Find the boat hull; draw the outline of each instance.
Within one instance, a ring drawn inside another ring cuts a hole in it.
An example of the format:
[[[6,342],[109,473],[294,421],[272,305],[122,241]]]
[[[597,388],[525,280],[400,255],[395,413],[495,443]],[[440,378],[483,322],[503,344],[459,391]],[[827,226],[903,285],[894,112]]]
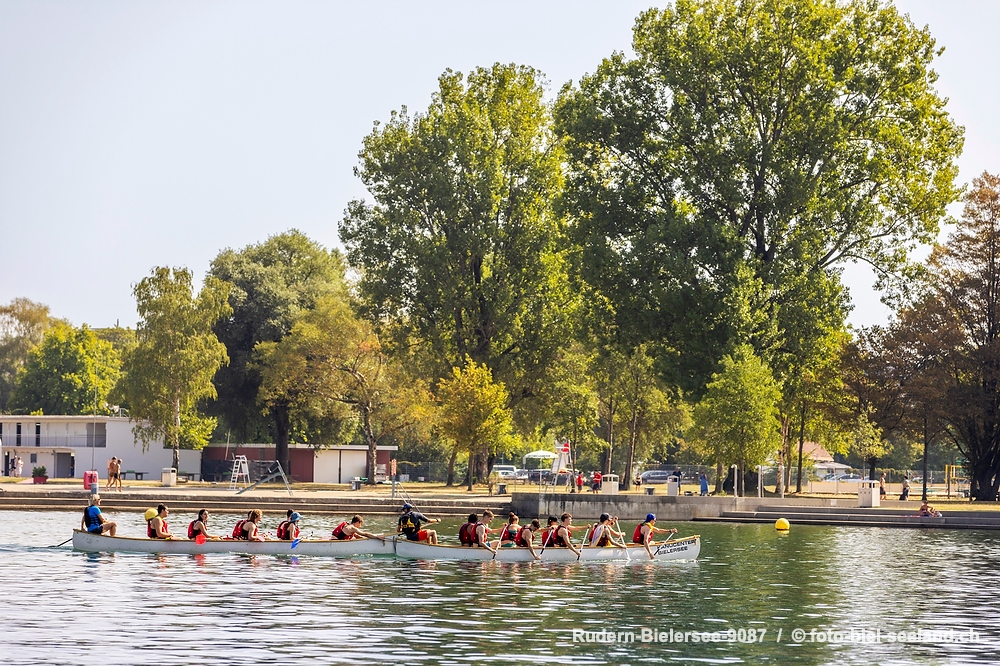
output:
[[[473,548],[445,545],[433,545],[400,539],[396,542],[396,554],[400,557],[411,559],[519,562],[533,562],[532,554],[525,548],[500,548],[495,558],[492,552],[482,548]],[[539,547],[535,549],[542,562],[610,561],[633,562],[649,562],[650,558],[643,547],[638,545],[625,548],[618,547],[602,548],[582,548],[580,558],[569,548],[546,548],[543,553]],[[659,561],[676,560],[695,560],[700,552],[700,537],[696,535],[661,543],[652,548],[653,560]]]
[[[88,552],[110,552],[179,554],[229,553],[233,554],[350,557],[362,555],[393,555],[395,537],[388,537],[384,543],[376,539],[354,539],[342,541],[320,540],[300,540],[292,547],[293,542],[283,541],[247,541],[223,539],[219,540],[207,540],[201,544],[189,539],[157,539],[122,537],[112,537],[75,530],[73,536],[73,549]]]

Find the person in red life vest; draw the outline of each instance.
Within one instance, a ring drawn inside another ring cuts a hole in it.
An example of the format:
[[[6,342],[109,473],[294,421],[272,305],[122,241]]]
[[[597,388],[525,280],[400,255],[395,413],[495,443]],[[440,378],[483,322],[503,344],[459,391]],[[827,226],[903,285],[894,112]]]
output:
[[[603,478],[603,474],[599,471],[595,471],[592,477],[592,492],[596,493],[600,492],[602,484]]]
[[[528,548],[534,560],[540,560],[539,556],[536,554],[533,546],[534,532],[540,529],[540,523],[537,519],[533,519],[529,525],[520,527],[515,536],[515,545],[519,547]]]
[[[499,547],[516,547],[516,537],[522,526],[519,523],[519,518],[514,512],[510,512],[508,516],[508,523],[500,530],[499,537]]]
[[[334,528],[332,534],[331,540],[347,540],[360,538],[377,539],[384,543],[386,538],[382,535],[371,534],[360,529],[365,523],[360,515],[354,515],[350,522],[343,521]]]
[[[614,529],[613,524],[617,521],[617,517],[613,517],[606,513],[602,513],[598,522],[594,525],[589,545],[592,547],[608,547],[614,545],[619,545],[613,540],[616,536],[623,545],[625,533]]]
[[[198,535],[203,535],[205,539],[219,540],[218,536],[208,534],[207,523],[209,512],[205,509],[200,510],[196,519],[189,524],[188,529],[188,539],[197,539]]]
[[[398,525],[397,534],[402,533],[409,541],[426,542],[432,545],[437,545],[438,541],[436,530],[431,530],[421,529],[421,524],[425,522],[429,524],[439,523],[441,519],[432,519],[427,517],[418,511],[414,511],[411,503],[404,503],[402,507],[402,513],[398,521]]]
[[[483,511],[482,520],[479,520],[478,515],[474,513],[469,514],[467,522],[460,527],[459,534],[459,540],[461,545],[465,547],[484,547],[492,552],[496,552],[489,544],[487,537],[490,531],[488,525],[494,516],[490,510]]]
[[[467,522],[460,527],[458,534],[460,545],[464,547],[473,547],[475,544],[475,532],[478,521],[478,514],[474,513],[470,513],[467,518]]]
[[[582,493],[582,489],[584,481],[582,471],[578,471],[576,477],[576,484],[578,493]]]
[[[653,544],[653,535],[656,533],[665,533],[672,534],[678,531],[675,529],[663,529],[655,527],[656,516],[652,512],[646,515],[646,520],[638,525],[635,529],[632,539],[633,543],[643,545],[651,560],[653,558],[653,554],[649,547]]]
[[[159,504],[157,508],[157,514],[150,519],[147,523],[147,537],[155,539],[167,539],[172,538],[166,519],[169,514],[169,509],[163,504]]]
[[[496,550],[490,544],[488,538],[489,533],[494,530],[489,529],[489,524],[495,516],[491,511],[487,509],[482,513],[482,520],[477,523],[475,530],[475,546],[488,549],[495,554]]]
[[[559,519],[554,516],[549,516],[547,520],[547,527],[541,531],[540,540],[543,548],[548,544],[554,535]]]
[[[239,521],[233,529],[233,539],[264,541],[264,537],[259,534],[258,528],[263,515],[261,510],[257,509],[249,510],[247,519]]]
[[[288,516],[286,520],[278,524],[276,531],[276,538],[279,540],[293,541],[299,538],[300,532],[298,524],[302,517],[300,513],[292,511]]]
[[[571,527],[572,517],[570,513],[565,513],[560,516],[560,521],[551,535],[547,547],[565,547],[569,548],[580,557],[581,553],[571,541]]]

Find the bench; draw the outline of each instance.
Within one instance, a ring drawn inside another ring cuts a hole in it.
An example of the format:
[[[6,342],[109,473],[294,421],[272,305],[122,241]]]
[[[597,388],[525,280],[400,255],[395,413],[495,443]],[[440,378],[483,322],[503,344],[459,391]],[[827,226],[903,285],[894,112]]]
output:
[[[127,470],[123,473],[123,477],[127,480],[129,474],[133,475],[135,480],[139,481],[143,480],[145,472],[141,471]]]

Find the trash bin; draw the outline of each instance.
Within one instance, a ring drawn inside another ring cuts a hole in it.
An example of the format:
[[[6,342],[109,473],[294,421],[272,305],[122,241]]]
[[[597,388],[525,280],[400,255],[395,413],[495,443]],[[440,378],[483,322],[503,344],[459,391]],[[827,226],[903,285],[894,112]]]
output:
[[[645,494],[648,495],[654,495],[655,493],[655,488],[651,486],[649,486],[645,488]]]
[[[161,486],[173,486],[177,484],[177,469],[172,467],[170,468],[163,468],[161,474]]]
[[[602,479],[601,490],[601,494],[610,495],[619,495],[619,476],[615,474],[605,474]]]
[[[83,477],[83,484],[85,488],[91,490],[92,494],[94,492],[94,488],[99,482],[99,476],[97,471],[85,471]]]
[[[879,481],[866,480],[859,483],[858,494],[858,506],[862,508],[867,508],[880,507]]]
[[[499,483],[498,486],[498,495],[506,495],[507,493],[507,484],[505,483]]]
[[[676,479],[676,477],[670,477],[667,482],[667,488],[666,492],[667,496],[679,496],[679,483]]]
[[[356,477],[351,480],[351,491],[359,491],[361,488],[361,482],[360,478]]]

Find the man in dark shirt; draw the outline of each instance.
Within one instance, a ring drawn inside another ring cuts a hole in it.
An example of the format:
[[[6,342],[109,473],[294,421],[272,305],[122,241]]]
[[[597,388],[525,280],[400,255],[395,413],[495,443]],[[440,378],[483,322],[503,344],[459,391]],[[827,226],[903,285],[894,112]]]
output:
[[[414,511],[411,504],[405,503],[402,507],[403,512],[399,519],[397,533],[402,533],[408,540],[420,542],[425,542],[435,546],[438,542],[437,535],[435,530],[431,530],[421,529],[421,523],[433,524],[441,521],[438,519],[430,519],[418,511]]]

